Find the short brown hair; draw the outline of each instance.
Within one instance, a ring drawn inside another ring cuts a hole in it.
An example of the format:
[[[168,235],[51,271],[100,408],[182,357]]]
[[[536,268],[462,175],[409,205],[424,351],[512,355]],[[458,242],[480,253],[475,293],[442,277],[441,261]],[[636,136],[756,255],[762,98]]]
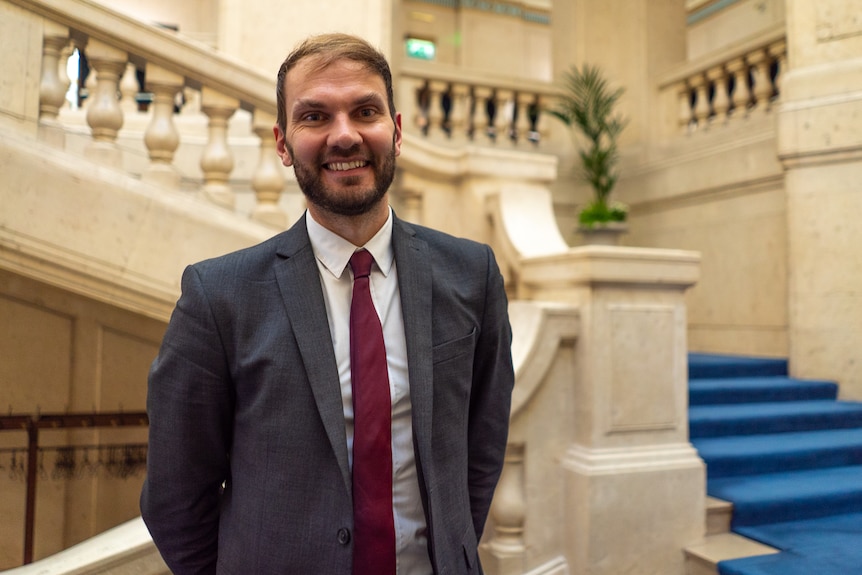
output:
[[[364,39],[352,35],[340,33],[329,33],[310,37],[304,41],[290,53],[282,64],[278,72],[276,93],[277,101],[277,123],[283,133],[286,129],[286,101],[284,86],[286,76],[302,59],[313,56],[317,58],[322,69],[340,60],[351,60],[360,63],[370,71],[379,75],[385,84],[390,115],[395,119],[395,109],[391,71],[385,56]]]

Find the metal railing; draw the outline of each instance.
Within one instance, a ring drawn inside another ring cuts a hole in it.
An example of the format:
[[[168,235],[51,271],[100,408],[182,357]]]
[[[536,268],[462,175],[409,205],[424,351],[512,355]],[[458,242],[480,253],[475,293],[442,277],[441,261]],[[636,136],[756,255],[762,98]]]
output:
[[[146,443],[104,445],[106,444],[68,445],[45,447],[39,445],[40,431],[81,429],[143,427],[149,426],[146,412],[113,412],[103,413],[93,412],[89,413],[73,413],[0,416],[0,432],[21,432],[27,435],[27,448],[3,448],[0,452],[11,453],[10,477],[20,477],[26,479],[26,494],[23,563],[28,564],[33,561],[37,487],[40,471],[44,469],[43,455],[49,451],[55,454],[53,478],[68,479],[85,470],[94,473],[103,468],[114,477],[126,477],[143,468],[146,460]],[[82,455],[81,467],[79,469],[76,455],[79,451]],[[90,461],[90,454],[94,450],[98,455],[96,461]],[[26,464],[23,456],[26,452]],[[23,458],[18,459],[19,452]]]

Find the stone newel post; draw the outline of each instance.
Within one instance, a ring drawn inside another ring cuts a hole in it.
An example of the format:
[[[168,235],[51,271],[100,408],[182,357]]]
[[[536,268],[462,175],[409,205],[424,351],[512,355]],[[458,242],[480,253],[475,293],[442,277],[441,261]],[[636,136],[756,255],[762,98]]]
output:
[[[528,299],[573,303],[580,309],[581,329],[575,352],[572,441],[562,461],[564,480],[567,560],[573,574],[614,575],[622,573],[655,573],[684,575],[683,549],[704,535],[705,467],[688,440],[685,290],[698,281],[700,255],[687,251],[595,246],[585,246],[559,254],[527,259],[522,264],[518,287],[519,295]]]

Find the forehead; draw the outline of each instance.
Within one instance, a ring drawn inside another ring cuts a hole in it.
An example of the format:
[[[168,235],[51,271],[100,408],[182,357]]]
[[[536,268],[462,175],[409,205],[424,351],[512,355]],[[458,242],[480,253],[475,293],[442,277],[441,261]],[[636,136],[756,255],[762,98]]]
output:
[[[286,75],[284,89],[288,101],[316,93],[326,93],[331,96],[345,94],[353,89],[365,92],[373,91],[378,93],[386,100],[386,88],[383,78],[375,71],[364,63],[348,59],[340,59],[326,63],[322,58],[315,56],[310,56],[297,63]]]

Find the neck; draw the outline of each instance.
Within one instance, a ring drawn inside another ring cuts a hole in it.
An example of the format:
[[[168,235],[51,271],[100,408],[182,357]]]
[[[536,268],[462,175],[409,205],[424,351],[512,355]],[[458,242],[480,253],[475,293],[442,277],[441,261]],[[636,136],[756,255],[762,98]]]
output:
[[[389,215],[389,206],[385,198],[370,211],[361,215],[348,216],[335,214],[310,203],[308,205],[308,210],[315,221],[325,228],[357,246],[362,247],[380,230],[385,223]]]

